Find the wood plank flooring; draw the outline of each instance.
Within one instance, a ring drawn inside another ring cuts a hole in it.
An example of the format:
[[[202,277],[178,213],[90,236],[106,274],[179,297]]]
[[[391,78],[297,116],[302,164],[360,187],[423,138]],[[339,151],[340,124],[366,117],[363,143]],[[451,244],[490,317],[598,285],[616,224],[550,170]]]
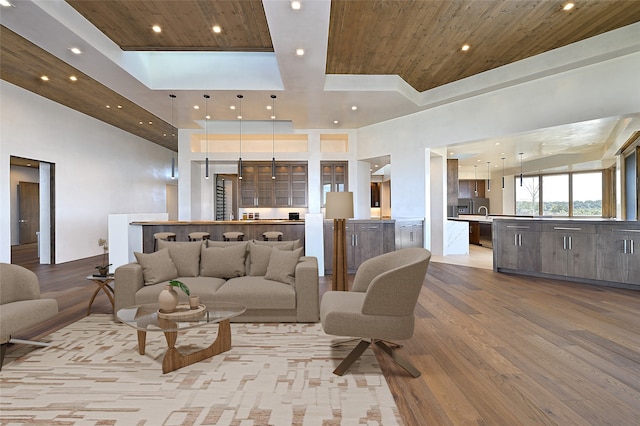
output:
[[[414,379],[376,348],[376,355],[406,425],[459,425],[464,424],[497,425],[640,425],[640,292],[498,273],[485,269],[432,262],[416,310],[416,326],[414,335],[399,352],[421,370],[422,377]],[[85,316],[88,301],[95,286],[85,278],[101,260],[97,257],[51,266],[25,262],[40,278],[43,297],[55,297],[60,303],[60,314],[54,321],[15,337],[24,338],[39,338]],[[94,303],[92,312],[111,313],[111,307],[105,295],[100,294]],[[330,287],[331,276],[321,278],[321,294]]]

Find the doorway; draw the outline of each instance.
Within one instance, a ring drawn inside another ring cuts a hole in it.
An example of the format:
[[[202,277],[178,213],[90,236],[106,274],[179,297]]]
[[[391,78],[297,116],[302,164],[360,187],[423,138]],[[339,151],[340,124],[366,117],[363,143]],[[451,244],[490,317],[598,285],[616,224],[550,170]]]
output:
[[[10,156],[10,187],[11,196],[10,200],[11,228],[11,262],[19,264],[26,263],[55,264],[55,193],[55,164],[33,159]]]

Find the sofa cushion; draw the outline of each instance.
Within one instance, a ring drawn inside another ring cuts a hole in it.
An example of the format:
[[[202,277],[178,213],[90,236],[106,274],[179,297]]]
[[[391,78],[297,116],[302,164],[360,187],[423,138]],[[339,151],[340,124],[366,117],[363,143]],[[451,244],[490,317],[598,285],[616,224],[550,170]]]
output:
[[[165,248],[150,254],[134,252],[135,257],[142,268],[145,286],[146,285],[158,284],[157,283],[174,279],[178,277],[178,272],[176,267],[169,254],[169,250]]]
[[[228,280],[216,293],[215,300],[218,301],[233,302],[243,304],[249,309],[296,309],[296,296],[295,289],[291,286],[280,282],[267,280],[262,277],[255,277],[247,276]]]
[[[249,249],[250,267],[248,276],[265,276],[273,247],[283,250],[290,251],[293,249],[291,244],[285,245],[276,245],[272,246],[263,244],[258,244],[254,241],[250,241],[248,245]]]
[[[286,241],[269,241],[253,240],[251,241],[257,245],[263,245],[273,247],[277,247],[283,250],[292,250],[301,247],[301,243],[299,239],[298,240]]]
[[[292,285],[295,285],[295,269],[302,253],[302,248],[290,251],[279,250],[277,247],[273,247],[270,257],[269,262],[264,278],[268,280],[273,280]]]
[[[201,251],[201,256],[200,275],[210,277],[226,278],[227,279],[246,275],[246,267],[245,263],[246,255],[246,244],[236,244],[225,247],[206,247],[202,244]]]
[[[206,240],[206,247],[228,247],[234,245],[240,245],[244,246],[246,251],[248,251],[248,245],[249,241],[220,241]],[[250,265],[250,261],[249,256],[245,254],[246,258],[245,265],[245,275],[249,275]]]
[[[183,277],[194,277],[199,275],[200,267],[200,255],[202,243],[201,241],[189,242],[177,242],[161,240],[158,240],[158,249],[168,248],[169,254],[175,265],[178,272],[178,276]]]

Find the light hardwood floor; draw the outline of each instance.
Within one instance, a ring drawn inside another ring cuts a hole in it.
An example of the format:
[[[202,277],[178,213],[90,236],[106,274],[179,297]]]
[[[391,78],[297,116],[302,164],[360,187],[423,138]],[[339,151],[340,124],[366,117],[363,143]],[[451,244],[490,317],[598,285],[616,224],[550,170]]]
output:
[[[376,349],[376,354],[406,425],[622,425],[640,425],[640,292],[498,273],[488,269],[448,264],[434,261],[430,266],[417,306],[415,333],[400,352],[422,371],[422,376],[415,380]],[[53,266],[32,264],[28,266],[39,275],[44,297],[55,297],[60,303],[60,315],[53,321],[17,337],[26,338],[41,337],[86,315],[87,303],[95,287],[85,278],[99,262],[100,256]],[[111,306],[103,294],[94,303],[93,312],[111,313]],[[330,276],[321,278],[321,294],[330,286]]]

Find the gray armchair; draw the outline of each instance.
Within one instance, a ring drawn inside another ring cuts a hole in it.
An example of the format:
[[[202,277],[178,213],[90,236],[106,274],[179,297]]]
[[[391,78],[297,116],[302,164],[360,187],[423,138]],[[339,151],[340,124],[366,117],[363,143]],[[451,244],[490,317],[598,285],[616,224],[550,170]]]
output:
[[[342,376],[356,359],[373,343],[382,349],[414,377],[419,377],[420,373],[415,367],[394,352],[396,345],[389,346],[385,341],[409,339],[414,333],[414,311],[426,274],[431,255],[428,250],[421,248],[409,248],[384,254],[366,261],[358,268],[351,291],[328,291],[322,298],[320,310],[321,322],[325,333],[332,335],[355,337],[362,339],[355,348],[333,372]]]
[[[0,371],[3,363],[7,343],[19,343],[32,344],[40,346],[49,346],[45,343],[15,339],[10,336],[27,329],[56,316],[58,312],[58,305],[56,299],[41,299],[39,282],[37,276],[29,270],[17,265],[0,263]]]

